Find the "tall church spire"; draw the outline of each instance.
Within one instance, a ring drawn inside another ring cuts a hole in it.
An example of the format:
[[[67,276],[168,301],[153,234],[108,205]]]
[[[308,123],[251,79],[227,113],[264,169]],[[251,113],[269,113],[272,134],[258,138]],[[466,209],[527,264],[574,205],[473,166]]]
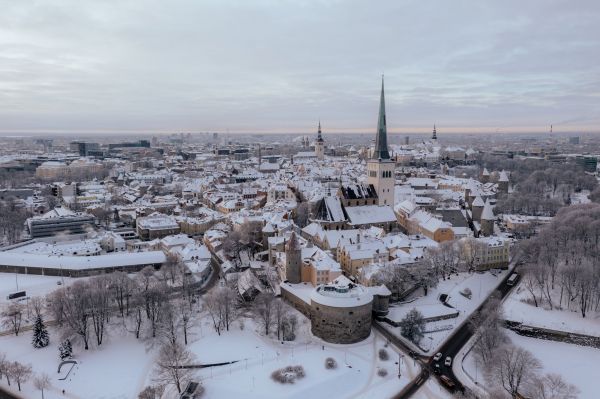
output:
[[[382,75],[382,81],[379,112],[378,119],[375,147],[373,155],[373,159],[380,159],[385,160],[390,159],[390,155],[388,150],[387,141],[387,133],[386,120],[385,109],[384,86],[384,81]]]
[[[322,142],[324,141],[322,137],[321,126],[320,120],[319,119],[318,128],[318,133],[317,140],[318,142]]]
[[[432,140],[437,140],[437,135],[436,128],[435,124],[434,124],[432,136]]]

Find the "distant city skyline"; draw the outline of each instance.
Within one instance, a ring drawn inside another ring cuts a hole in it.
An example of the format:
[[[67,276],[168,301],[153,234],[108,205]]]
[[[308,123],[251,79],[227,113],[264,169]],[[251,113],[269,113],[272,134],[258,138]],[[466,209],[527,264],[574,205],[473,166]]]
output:
[[[553,124],[555,132],[600,132],[600,4],[594,1],[568,2],[553,1],[455,2],[382,1],[377,3],[352,1],[179,1],[171,2],[121,1],[93,2],[71,0],[48,3],[0,1],[0,131],[2,135],[24,133],[160,133],[179,132],[262,133],[315,133],[320,118],[325,139],[328,133],[372,133],[376,127],[381,73],[385,73],[388,131],[392,134],[428,133],[436,123],[439,133],[546,133]]]

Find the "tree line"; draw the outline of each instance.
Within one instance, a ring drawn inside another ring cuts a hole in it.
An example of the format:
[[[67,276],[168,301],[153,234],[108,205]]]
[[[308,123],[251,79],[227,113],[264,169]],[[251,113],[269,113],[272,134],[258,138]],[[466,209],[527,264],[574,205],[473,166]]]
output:
[[[522,284],[530,295],[530,302],[535,306],[546,307],[550,309],[560,309],[577,310],[584,318],[591,312],[598,312],[600,308],[600,204],[591,203],[562,208],[549,225],[545,226],[536,237],[523,243],[520,249],[525,263],[525,274]]]

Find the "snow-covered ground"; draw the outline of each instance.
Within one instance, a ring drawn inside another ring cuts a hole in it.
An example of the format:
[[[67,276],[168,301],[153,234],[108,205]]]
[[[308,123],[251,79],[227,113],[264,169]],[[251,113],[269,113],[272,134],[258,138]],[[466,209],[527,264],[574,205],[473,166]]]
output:
[[[540,307],[539,308],[522,301],[531,297],[529,293],[524,287],[520,283],[505,300],[503,307],[505,320],[520,322],[530,326],[583,334],[595,336],[600,336],[600,313],[589,312],[584,319],[579,312],[566,310],[551,310]]]
[[[0,351],[6,354],[8,360],[16,360],[32,366],[34,373],[47,373],[51,378],[52,388],[45,392],[45,399],[62,399],[66,398],[77,399],[107,399],[134,398],[143,387],[147,376],[153,364],[154,350],[148,350],[143,342],[137,340],[130,334],[125,335],[113,333],[100,348],[96,348],[86,351],[77,346],[74,349],[74,357],[79,363],[71,372],[66,380],[62,381],[58,380],[57,368],[59,364],[58,347],[60,343],[59,334],[54,328],[49,329],[51,342],[48,347],[40,349],[33,348],[31,344],[32,332],[28,331],[21,334],[17,337],[13,336],[0,337]],[[27,398],[41,397],[40,393],[34,389],[31,380],[23,386],[22,397]],[[5,378],[0,384],[7,389]],[[13,383],[12,389],[16,391],[16,387]],[[61,395],[64,388],[66,395]]]
[[[514,345],[527,349],[542,363],[542,373],[553,373],[561,375],[565,381],[576,386],[580,391],[579,398],[584,399],[598,397],[595,383],[598,373],[598,364],[600,364],[600,349],[586,347],[565,343],[521,336],[510,330],[505,330]],[[485,380],[481,368],[477,367],[472,350],[464,359],[463,366],[466,372],[481,385],[485,385]]]
[[[421,296],[410,302],[397,306],[395,312],[400,312],[402,308],[409,310],[415,308],[419,310],[423,309],[423,313],[432,313],[428,311],[441,304],[439,297],[442,293],[448,295],[447,303],[459,312],[458,317],[439,321],[427,323],[426,330],[431,332],[426,333],[420,344],[426,353],[433,353],[455,329],[461,325],[482,303],[498,285],[508,270],[494,270],[483,273],[461,273],[439,283],[437,287],[429,290],[427,297],[422,295],[422,290],[418,290],[417,294]],[[400,336],[400,328],[384,324],[384,326],[398,336]],[[471,300],[460,294],[467,288],[472,292]]]
[[[6,273],[0,273],[0,304],[7,302],[7,297],[8,295],[17,291],[26,291],[27,296],[31,297],[36,296],[44,296],[60,287],[59,283],[69,284],[78,279],[64,278],[52,276],[30,275]]]
[[[216,363],[239,359],[237,363],[200,370],[198,375],[205,387],[205,397],[210,398],[239,397],[250,398],[301,398],[305,397],[324,398],[387,398],[398,392],[419,372],[418,365],[402,360],[402,377],[398,379],[398,363],[401,355],[390,346],[386,348],[391,358],[386,361],[378,360],[377,351],[386,346],[386,340],[374,332],[368,339],[354,345],[331,345],[312,337],[304,330],[295,342],[282,344],[255,333],[252,323],[248,323],[243,332],[237,326],[231,331],[218,336],[212,333],[189,346],[200,359]],[[269,377],[274,370],[290,365],[302,365],[307,375],[293,384],[283,385],[275,382]],[[338,367],[333,370],[324,369],[325,360],[330,356],[337,361]],[[384,367],[388,373],[385,377],[378,376],[377,371]]]
[[[435,377],[431,376],[427,381],[416,393],[413,397],[415,399],[449,399],[453,398],[453,395],[440,385]]]
[[[578,204],[584,204],[592,202],[589,198],[590,191],[588,190],[582,190],[581,192],[577,193],[573,193],[571,196],[571,201],[573,205]]]
[[[374,331],[368,339],[354,345],[333,345],[325,343],[310,335],[308,319],[301,320],[296,341],[286,344],[259,334],[259,329],[250,318],[235,322],[232,328],[218,336],[214,331],[209,320],[205,317],[193,329],[188,347],[195,355],[199,364],[238,361],[234,364],[201,369],[196,372],[196,377],[205,387],[205,398],[243,397],[248,398],[300,398],[304,397],[323,398],[387,398],[400,391],[420,370],[409,357],[404,358],[381,336]],[[44,395],[48,399],[68,398],[106,399],[135,398],[144,387],[152,383],[152,372],[158,346],[142,340],[136,340],[131,333],[124,332],[116,319],[103,346],[85,351],[78,345],[74,345],[74,356],[78,362],[66,381],[60,381],[57,373],[59,332],[50,327],[51,346],[41,349],[34,349],[31,344],[32,332],[24,332],[18,337],[0,336],[0,349],[9,359],[31,364],[35,373],[45,372],[51,376],[52,388]],[[282,385],[274,382],[270,377],[272,371],[290,365],[302,365],[307,376],[293,384]],[[26,398],[40,396],[30,380],[23,387],[22,396]],[[339,365],[335,370],[327,370],[324,365],[326,357],[333,357]],[[381,361],[376,353],[383,347],[389,352],[389,360]],[[398,378],[398,362],[402,362],[402,377]],[[383,367],[388,374],[381,378],[377,373]],[[0,383],[6,389],[6,379]]]

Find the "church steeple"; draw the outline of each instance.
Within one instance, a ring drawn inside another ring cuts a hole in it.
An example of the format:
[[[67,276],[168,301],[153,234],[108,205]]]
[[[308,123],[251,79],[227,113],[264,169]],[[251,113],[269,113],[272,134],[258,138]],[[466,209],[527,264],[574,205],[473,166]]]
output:
[[[324,146],[324,140],[322,136],[321,125],[320,121],[319,119],[318,129],[318,133],[317,138],[315,142],[315,154],[318,160],[324,160],[325,151]]]
[[[317,140],[318,142],[322,142],[324,141],[322,137],[321,124],[319,119],[318,128],[318,133]]]
[[[391,159],[387,143],[387,133],[385,109],[384,89],[383,76],[382,83],[376,140],[373,155],[367,162],[367,183],[373,186],[377,194],[377,205],[382,206],[394,206],[395,202],[395,162]]]
[[[387,139],[387,132],[386,121],[385,108],[384,85],[383,75],[382,77],[382,81],[379,112],[378,119],[376,139],[374,151],[373,155],[373,159],[379,159],[386,160],[390,159],[390,155],[388,150]]]
[[[432,136],[432,140],[437,140],[437,137],[436,128],[435,124],[434,124]]]

